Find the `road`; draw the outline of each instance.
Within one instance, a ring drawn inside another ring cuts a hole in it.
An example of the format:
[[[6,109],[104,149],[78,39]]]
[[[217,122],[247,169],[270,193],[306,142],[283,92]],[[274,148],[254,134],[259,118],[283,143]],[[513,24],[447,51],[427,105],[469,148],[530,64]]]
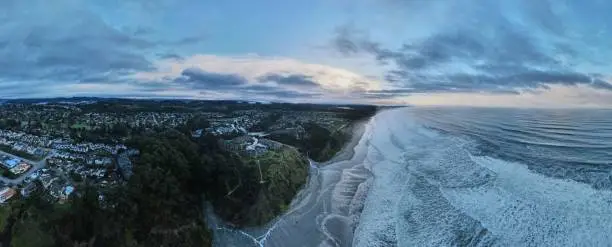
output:
[[[33,161],[2,151],[0,151],[0,154],[5,155],[22,160],[32,165],[33,167],[29,170],[26,172],[22,174],[18,178],[14,179],[7,178],[2,176],[0,176],[0,181],[1,181],[9,185],[16,185],[22,183],[25,178],[34,172],[44,167],[46,163],[46,160],[52,156],[54,152],[50,152],[46,157],[39,161]]]

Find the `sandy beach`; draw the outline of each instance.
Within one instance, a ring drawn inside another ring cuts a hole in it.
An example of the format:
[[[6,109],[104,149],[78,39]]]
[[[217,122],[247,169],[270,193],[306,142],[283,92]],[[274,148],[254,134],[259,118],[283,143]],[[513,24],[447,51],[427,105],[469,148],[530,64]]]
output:
[[[353,134],[350,141],[329,161],[319,164],[312,161],[308,180],[305,186],[296,196],[292,202],[288,211],[266,226],[256,228],[234,229],[225,225],[208,212],[207,221],[214,233],[214,246],[221,246],[347,246],[351,246],[353,238],[353,232],[358,221],[363,202],[368,190],[371,173],[364,167],[367,139],[370,127],[370,121],[362,121],[353,125]]]
[[[337,154],[328,161],[319,164],[322,165],[326,165],[335,163],[343,161],[350,160],[354,155],[354,150],[356,146],[359,142],[363,136],[368,121],[364,121],[360,121],[355,123],[351,126],[352,132],[351,138]]]

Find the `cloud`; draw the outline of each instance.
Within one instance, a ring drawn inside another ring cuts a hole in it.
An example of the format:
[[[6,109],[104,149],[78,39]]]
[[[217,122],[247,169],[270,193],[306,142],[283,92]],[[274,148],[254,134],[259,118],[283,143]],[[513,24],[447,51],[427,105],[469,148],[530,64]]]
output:
[[[226,74],[210,72],[205,71],[199,68],[190,68],[183,70],[180,77],[178,77],[173,81],[182,85],[188,85],[190,88],[197,89],[215,90],[222,89],[234,89],[238,87],[248,85],[247,79],[239,75],[233,74]]]
[[[221,94],[231,98],[245,98],[275,100],[286,99],[295,100],[307,98],[311,99],[325,95],[325,91],[314,88],[317,84],[311,81],[307,81],[308,76],[296,74],[283,76],[278,74],[268,74],[265,76],[254,79],[249,79],[241,75],[232,73],[225,73],[206,71],[198,67],[191,67],[183,70],[177,77],[167,76],[159,80],[147,81],[135,81],[131,84],[140,86],[142,88],[138,91],[155,93],[182,92],[186,91],[199,92],[199,95]],[[310,84],[303,85],[305,82]]]
[[[300,99],[311,99],[325,95],[321,92],[314,92],[294,90],[281,88],[282,87],[263,85],[250,85],[250,86],[243,88],[241,93],[248,96],[253,97],[261,96],[274,98],[277,99],[293,100]]]
[[[205,38],[200,36],[189,36],[191,37],[186,37],[173,41],[170,42],[170,44],[179,45],[192,45],[200,43],[200,42],[204,41]]]
[[[259,96],[266,97],[270,97],[274,99],[292,99],[317,97],[323,95],[323,92],[316,90],[299,90],[305,87],[316,87],[319,85],[307,79],[311,77],[296,74],[284,76],[276,74],[268,74],[265,76],[257,78],[257,81],[248,81],[245,77],[235,74],[228,74],[209,72],[197,68],[184,69],[179,78],[174,79],[174,82],[182,86],[186,86],[190,90],[201,90],[206,92],[215,91],[224,91],[235,92],[239,95],[250,98]],[[270,80],[279,84],[271,85],[257,82],[269,82]]]
[[[357,0],[325,4],[332,11],[323,11],[316,22],[301,21],[308,17],[291,14],[287,22],[275,24],[280,16],[266,12],[279,12],[266,5],[254,5],[235,12],[246,17],[241,19],[217,14],[234,8],[230,5],[212,4],[206,1],[142,0],[111,1],[39,0],[0,0],[0,96],[63,95],[72,93],[80,95],[157,96],[219,99],[223,98],[272,100],[280,98],[296,101],[321,102],[384,102],[424,95],[494,95],[502,98],[562,88],[578,90],[586,87],[605,92],[612,91],[609,59],[612,55],[610,47],[612,19],[606,12],[612,5],[603,1],[576,2],[544,0],[491,1],[481,0],[461,2],[451,0],[429,1],[403,0]],[[320,44],[329,43],[334,26],[333,53]],[[260,7],[262,16],[248,16],[251,10]],[[293,35],[278,35],[278,29],[283,33],[301,30]],[[237,29],[237,33],[227,34],[227,26]],[[332,9],[346,4],[349,11]],[[348,19],[350,26],[339,23]],[[252,52],[266,55],[242,54]]]
[[[250,83],[262,83],[262,80],[276,83],[280,86],[291,87],[298,85],[311,85],[316,84],[323,90],[331,92],[340,92],[350,90],[357,87],[368,89],[376,89],[381,87],[380,82],[375,80],[347,70],[324,65],[307,63],[302,62],[294,59],[274,57],[265,57],[256,55],[242,56],[219,56],[198,54],[191,56],[179,61],[165,60],[160,60],[155,63],[156,67],[156,71],[147,71],[136,73],[132,78],[141,81],[153,81],[166,80],[163,78],[178,78],[185,69],[197,68],[212,73],[238,75],[245,78]]]
[[[282,75],[280,74],[271,73],[257,78],[258,82],[275,82],[279,84],[279,85],[288,86],[308,88],[318,88],[319,84],[312,80],[312,76],[309,76],[298,74]]]
[[[152,69],[152,65],[147,58],[141,51],[151,48],[154,44],[146,40],[121,31],[110,26],[98,17],[87,12],[78,4],[67,1],[57,2],[63,8],[58,10],[56,14],[50,15],[48,11],[55,8],[41,2],[31,7],[27,1],[10,1],[2,7],[1,15],[7,16],[6,21],[0,25],[0,55],[0,79],[10,80],[67,81],[79,81],[92,75],[107,74],[112,73],[118,75],[132,71],[144,71]],[[21,11],[28,8],[27,12]]]
[[[152,28],[144,26],[136,26],[138,27],[130,28],[126,28],[128,32],[133,32],[131,33],[135,36],[145,36],[153,33],[154,31]]]
[[[583,32],[579,30],[570,30],[552,1],[540,1],[532,4],[528,1],[518,1],[510,3],[475,2],[462,6],[449,5],[457,8],[447,14],[448,25],[430,27],[426,35],[416,36],[404,35],[405,39],[401,45],[391,48],[389,40],[377,41],[374,34],[377,30],[359,29],[353,24],[341,26],[337,29],[331,44],[337,51],[346,56],[353,56],[357,54],[370,54],[380,65],[388,69],[384,78],[400,91],[393,92],[380,91],[375,97],[391,96],[397,93],[403,95],[413,93],[460,92],[516,93],[522,90],[545,88],[549,85],[586,85],[600,89],[611,90],[610,84],[603,80],[602,70],[584,69],[584,65],[597,64],[597,59],[592,55],[583,55],[577,48],[579,43],[564,38],[568,33]],[[440,10],[424,3],[416,8],[413,4],[402,5],[386,2],[390,8],[401,8],[433,14]],[[409,32],[412,26],[408,23],[405,31]],[[520,11],[509,11],[512,7]],[[399,34],[395,37],[403,37]]]
[[[168,59],[179,60],[183,60],[185,59],[181,56],[177,54],[173,53],[160,53],[162,54],[158,54],[158,57],[162,59]]]
[[[516,107],[539,108],[608,108],[612,107],[612,91],[606,90],[598,90],[595,88],[580,84],[571,86],[563,85],[552,85],[545,89],[538,89],[521,92],[520,94],[504,94],[478,93],[454,93],[450,92],[430,94],[423,94],[417,93],[403,98],[403,103],[415,105],[442,105],[465,106],[496,107]]]
[[[143,71],[150,71],[154,69],[151,59],[157,51],[197,44],[203,40],[202,36],[190,35],[159,35],[162,30],[141,22],[148,19],[146,13],[158,11],[171,4],[167,1],[155,0],[146,5],[140,1],[126,1],[102,3],[87,3],[79,1],[63,0],[51,2],[39,0],[10,1],[0,3],[0,41],[0,80],[38,81],[42,83],[61,83],[90,82],[106,79],[111,83],[116,83],[127,74]],[[118,9],[123,12],[122,6],[131,10],[131,14],[138,12],[141,19],[131,16],[117,24],[108,9]],[[176,54],[173,59],[181,59]]]
[[[314,98],[317,97],[324,95],[320,93],[314,93],[304,92],[285,90],[276,90],[274,91],[269,91],[259,92],[254,96],[261,95],[266,96],[270,96],[271,98],[276,100],[281,99],[285,101],[290,101],[297,102],[294,100],[308,100],[311,102],[316,99]]]

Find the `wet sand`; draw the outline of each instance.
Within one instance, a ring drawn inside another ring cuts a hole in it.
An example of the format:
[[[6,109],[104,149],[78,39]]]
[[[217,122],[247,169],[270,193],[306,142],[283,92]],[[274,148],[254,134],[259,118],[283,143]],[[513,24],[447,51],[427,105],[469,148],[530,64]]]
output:
[[[354,151],[355,147],[359,144],[359,142],[362,138],[366,128],[368,121],[363,121],[357,122],[352,126],[352,133],[351,138],[339,152],[333,157],[328,161],[319,164],[324,165],[331,164],[343,161],[347,161],[351,159],[354,155]]]
[[[227,226],[220,221],[208,209],[207,218],[208,225],[214,232],[214,246],[276,246],[280,247],[291,246],[352,246],[353,232],[356,227],[371,180],[371,173],[365,168],[366,158],[366,145],[371,126],[369,121],[355,124],[353,128],[354,133],[350,140],[340,152],[329,161],[319,164],[311,160],[309,179],[305,186],[293,200],[288,211],[266,226],[257,228],[235,229]]]

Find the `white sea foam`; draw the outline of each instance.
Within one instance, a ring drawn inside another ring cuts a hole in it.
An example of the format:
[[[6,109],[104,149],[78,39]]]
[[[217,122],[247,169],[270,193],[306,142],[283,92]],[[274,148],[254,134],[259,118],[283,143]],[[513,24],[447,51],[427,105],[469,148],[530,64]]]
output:
[[[412,122],[407,110],[400,109],[380,113],[373,121],[373,130],[368,142],[369,146],[367,157],[374,177],[353,242],[355,246],[599,246],[609,246],[612,242],[612,193],[608,190],[597,190],[589,185],[573,181],[548,177],[532,172],[524,165],[483,156],[472,157],[465,148],[466,141],[429,131]]]
[[[573,181],[551,178],[529,171],[525,165],[486,157],[474,157],[473,160],[479,165],[496,173],[496,180],[487,186],[459,189],[443,189],[443,193],[452,204],[480,222],[485,227],[497,235],[507,243],[515,245],[546,246],[609,246],[612,242],[612,196],[612,192],[605,190],[595,190],[591,186]]]
[[[612,191],[595,189],[591,184],[549,177],[533,171],[523,164],[484,156],[473,156],[470,152],[474,143],[469,139],[462,139],[430,130],[413,121],[411,109],[396,109],[378,113],[369,124],[351,159],[313,168],[307,187],[297,196],[289,211],[268,227],[260,229],[238,230],[216,226],[215,238],[219,246],[368,246],[612,246]]]

